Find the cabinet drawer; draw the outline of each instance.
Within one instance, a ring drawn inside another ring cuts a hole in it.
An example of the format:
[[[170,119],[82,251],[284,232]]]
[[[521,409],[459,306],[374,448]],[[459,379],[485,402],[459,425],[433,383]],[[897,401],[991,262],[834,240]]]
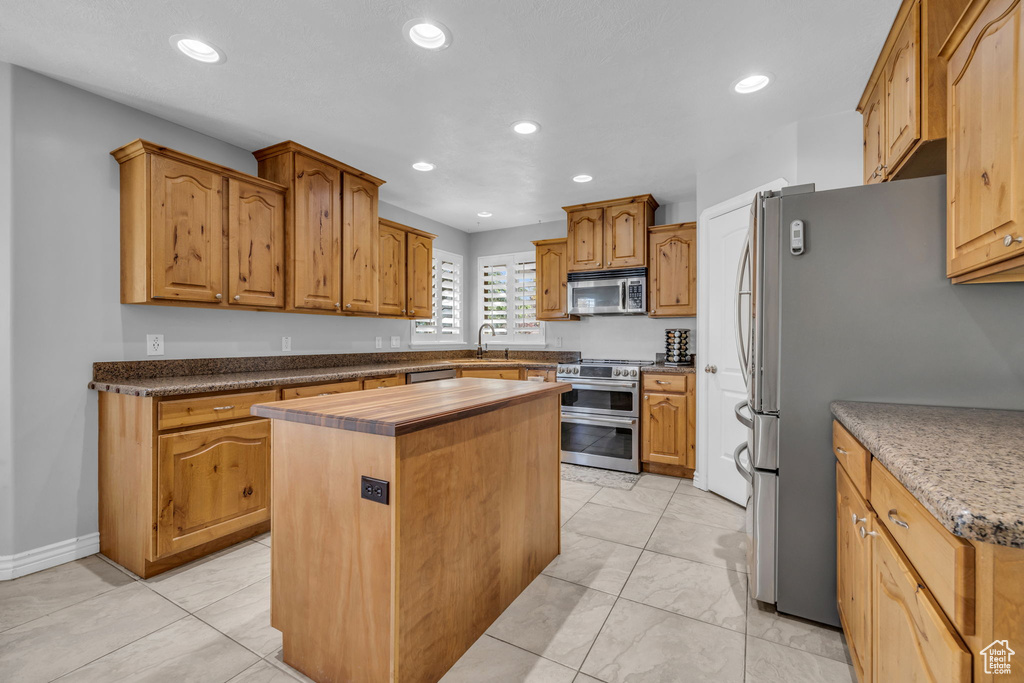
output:
[[[643,374],[643,391],[669,392],[676,393],[686,393],[688,390],[688,383],[689,375],[677,374]]]
[[[360,390],[362,386],[361,380],[351,380],[349,381],[311,386],[287,388],[283,389],[281,399],[288,400],[299,398],[305,398],[337,394]]]
[[[837,421],[833,419],[833,451],[836,458],[843,467],[862,496],[868,496],[869,490],[871,454]]]
[[[963,636],[974,634],[975,583],[974,578],[974,548],[966,541],[950,533],[878,461],[874,460],[871,465],[870,502],[878,517],[921,576],[938,603]]]
[[[542,378],[546,382],[556,382],[556,371],[552,370],[536,369],[530,369],[526,371],[526,379],[535,378]]]
[[[161,402],[158,407],[158,429],[163,430],[236,419],[250,416],[250,406],[260,403],[277,401],[277,390],[259,391],[208,397],[179,399]]]
[[[373,389],[392,386],[398,386],[406,384],[404,375],[396,375],[385,377],[367,379],[363,381],[363,389]]]
[[[508,368],[506,369],[474,369],[462,370],[461,375],[463,377],[483,378],[512,380],[520,380],[520,369],[516,368]]]

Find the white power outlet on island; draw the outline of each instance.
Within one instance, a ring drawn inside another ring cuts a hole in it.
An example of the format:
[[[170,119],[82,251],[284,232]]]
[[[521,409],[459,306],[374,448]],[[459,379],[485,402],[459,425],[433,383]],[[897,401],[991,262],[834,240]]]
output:
[[[563,344],[562,337],[556,337],[555,342],[555,347],[557,348],[561,348]]]
[[[401,342],[401,336],[391,336],[390,340],[391,344],[391,348],[400,348]]]
[[[282,336],[281,341],[281,348],[282,352],[290,352],[292,348],[292,338],[289,336]]]
[[[383,338],[380,336],[376,336],[375,339],[375,348],[378,349],[382,349],[383,347]]]
[[[147,356],[161,356],[165,355],[164,346],[164,336],[161,334],[149,334],[146,338],[146,342]]]

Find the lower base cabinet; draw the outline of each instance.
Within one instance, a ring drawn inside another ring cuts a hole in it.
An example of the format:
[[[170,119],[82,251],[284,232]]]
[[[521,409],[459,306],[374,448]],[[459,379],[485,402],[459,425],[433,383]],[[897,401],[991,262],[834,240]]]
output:
[[[872,614],[871,593],[872,549],[873,515],[868,506],[841,465],[837,462],[837,596],[840,619],[844,630],[847,634],[847,641],[854,667],[861,682],[868,680],[871,669],[871,622]]]
[[[695,465],[696,399],[696,384],[694,375],[668,375],[662,376],[645,374],[643,378],[643,390],[641,404],[641,427],[642,459],[645,463],[684,468],[692,473]],[[685,474],[681,469],[678,474]]]

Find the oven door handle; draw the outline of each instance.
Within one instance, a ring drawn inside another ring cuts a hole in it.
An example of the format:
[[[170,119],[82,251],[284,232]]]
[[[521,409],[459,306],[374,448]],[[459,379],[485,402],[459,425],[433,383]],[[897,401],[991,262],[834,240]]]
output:
[[[632,418],[626,419],[622,418],[604,417],[591,419],[591,418],[578,417],[563,411],[562,416],[562,421],[566,422],[600,426],[616,425],[631,426],[637,424],[637,418]]]
[[[627,381],[623,382],[615,381],[587,383],[588,382],[579,382],[575,380],[567,380],[562,383],[572,383],[573,390],[578,387],[601,389],[616,388],[624,388],[633,389],[637,388],[637,382],[633,382]]]

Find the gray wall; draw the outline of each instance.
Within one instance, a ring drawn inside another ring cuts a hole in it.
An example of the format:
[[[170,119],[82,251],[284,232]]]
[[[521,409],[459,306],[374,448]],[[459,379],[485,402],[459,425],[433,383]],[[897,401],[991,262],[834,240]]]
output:
[[[599,358],[654,359],[655,353],[664,352],[664,329],[672,327],[696,328],[696,318],[651,319],[645,316],[627,317],[586,317],[574,322],[546,322],[546,349],[560,348],[579,351],[587,358]],[[496,254],[533,250],[532,240],[566,237],[566,222],[562,220],[470,234],[470,258],[467,262],[467,268],[471,273],[473,286],[466,290],[470,313],[472,339],[476,339],[476,330],[480,322],[477,312],[475,285],[477,257]],[[692,201],[665,205],[659,208],[655,216],[656,225],[696,220],[696,203]]]
[[[11,349],[12,257],[12,153],[11,101],[13,68],[8,64],[0,62],[0,275],[4,279],[0,285],[0,556],[13,554],[14,523],[13,482],[12,415],[11,409],[12,363]]]
[[[6,538],[5,523],[13,517],[0,508],[0,554],[12,554],[97,531],[97,398],[87,387],[93,361],[143,358],[146,333],[164,333],[167,358],[280,354],[280,336],[292,336],[294,353],[371,351],[375,336],[399,335],[407,349],[411,323],[404,321],[130,305],[119,305],[119,167],[108,152],[138,136],[253,174],[257,166],[250,152],[20,68],[1,65],[0,93],[8,93],[6,78],[13,75],[13,185],[14,271],[0,262],[0,272],[13,276],[13,337],[7,333],[6,290],[0,297],[0,381],[9,367],[7,340],[11,340],[14,359],[12,394],[17,397],[13,414],[13,451],[17,456],[12,478],[4,475],[10,448],[0,441],[0,486],[12,481],[14,495],[0,495],[0,507],[13,502],[14,538]],[[381,202],[380,215],[438,234],[437,247],[462,254],[468,253],[468,234]],[[10,139],[4,115],[8,98],[0,94],[0,160]],[[9,259],[13,249],[5,248],[8,221],[0,214],[0,259]],[[11,430],[2,428],[7,416],[9,394],[0,397],[0,439],[8,438]],[[12,206],[2,198],[7,184],[0,166],[0,212]]]

